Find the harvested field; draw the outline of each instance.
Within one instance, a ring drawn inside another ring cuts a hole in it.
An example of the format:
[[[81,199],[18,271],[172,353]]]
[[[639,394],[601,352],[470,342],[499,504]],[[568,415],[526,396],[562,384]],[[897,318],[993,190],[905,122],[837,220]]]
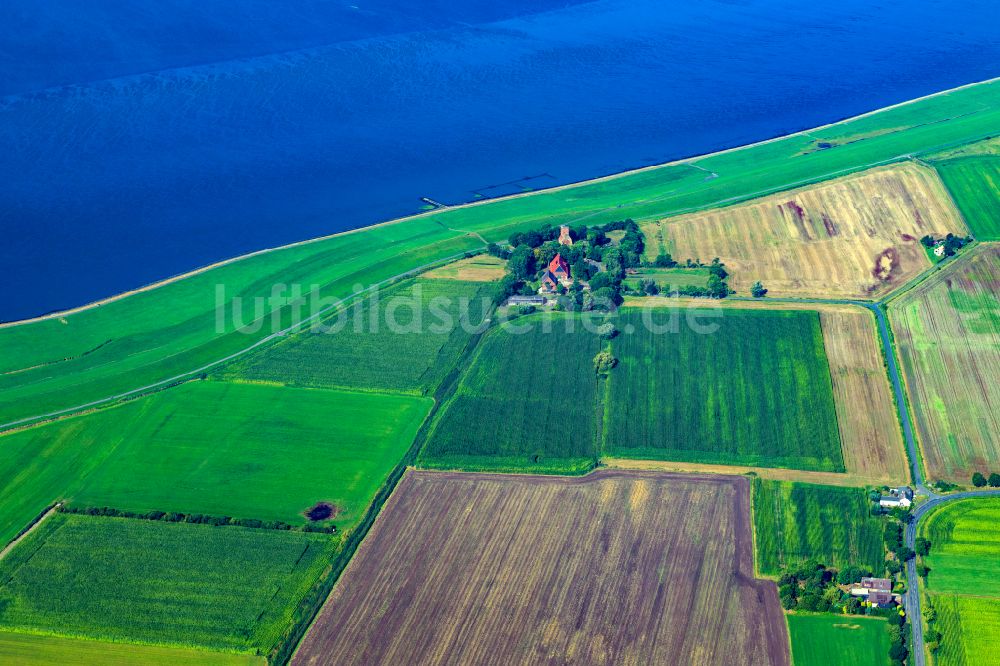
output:
[[[602,471],[580,478],[529,477],[426,472],[407,473],[334,590],[292,662],[298,664],[454,664],[487,663],[550,664],[732,664],[736,654],[741,664],[789,664],[789,650],[785,624],[774,583],[753,580],[748,481],[744,478],[701,477]]]
[[[506,274],[506,261],[490,255],[479,255],[460,260],[430,271],[422,276],[428,279],[446,279],[470,282],[492,282],[500,279]]]
[[[761,280],[773,296],[811,296],[871,298],[884,294],[931,265],[918,239],[927,234],[966,233],[966,227],[934,170],[913,164],[907,164],[874,170],[767,197],[745,204],[666,219],[644,225],[647,258],[652,259],[664,248],[680,261],[689,258],[707,261],[719,256],[730,270],[730,286],[745,295],[754,281]]]
[[[890,303],[889,312],[928,477],[968,483],[972,472],[990,472],[1000,458],[1000,246],[983,244],[944,268],[938,273]]]
[[[820,309],[820,318],[826,352],[830,368],[845,465],[849,473],[868,479],[868,482],[902,483],[910,480],[894,398],[885,367],[881,344],[878,340],[873,314],[865,309],[841,307]]]

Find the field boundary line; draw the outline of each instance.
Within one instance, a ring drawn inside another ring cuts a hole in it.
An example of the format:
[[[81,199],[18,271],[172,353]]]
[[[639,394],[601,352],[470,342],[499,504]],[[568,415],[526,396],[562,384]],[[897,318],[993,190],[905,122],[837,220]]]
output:
[[[45,520],[58,511],[59,507],[63,504],[61,500],[52,504],[40,514],[25,528],[0,551],[0,562],[20,543],[39,527]]]
[[[786,481],[852,488],[862,488],[872,485],[873,480],[850,473],[829,472],[747,466],[653,460],[613,457],[602,457],[600,462],[603,468],[612,469],[646,471],[655,471],[686,474],[705,474],[727,476],[744,476],[755,475],[760,478],[770,480]]]

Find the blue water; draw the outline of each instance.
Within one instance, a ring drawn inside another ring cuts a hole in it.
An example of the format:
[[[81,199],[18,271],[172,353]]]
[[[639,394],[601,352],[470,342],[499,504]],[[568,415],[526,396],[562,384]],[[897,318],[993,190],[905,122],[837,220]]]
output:
[[[563,183],[763,139],[1000,74],[1000,8],[994,0],[835,0],[704,0],[494,1],[310,0],[6,0],[0,6],[0,273],[0,319],[14,319],[80,304],[246,251],[373,223],[418,210],[421,196],[452,203],[511,191],[515,186],[492,187],[532,175],[534,187]]]

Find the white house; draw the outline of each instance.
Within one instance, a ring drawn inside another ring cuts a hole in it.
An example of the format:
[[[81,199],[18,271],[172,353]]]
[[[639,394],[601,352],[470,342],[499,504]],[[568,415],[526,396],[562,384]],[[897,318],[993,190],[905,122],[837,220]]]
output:
[[[913,502],[913,490],[906,486],[896,488],[889,490],[890,495],[882,495],[879,501],[880,506],[891,508],[896,507],[907,508],[911,506]]]

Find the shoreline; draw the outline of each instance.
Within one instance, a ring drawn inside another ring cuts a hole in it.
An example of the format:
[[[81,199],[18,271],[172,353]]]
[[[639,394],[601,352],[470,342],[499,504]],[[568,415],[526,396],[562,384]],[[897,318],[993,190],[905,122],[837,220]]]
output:
[[[651,171],[697,162],[722,155],[766,145],[794,137],[801,136],[865,118],[887,111],[970,88],[986,85],[1000,81],[1000,76],[966,84],[915,98],[830,122],[825,124],[746,144],[702,154],[680,158],[666,162],[622,171],[606,175],[547,188],[447,206],[392,219],[348,230],[297,241],[283,245],[266,248],[221,260],[85,304],[32,317],[4,322],[0,322],[0,329],[8,328],[62,318],[109,304],[133,295],[149,291],[240,261],[261,255],[328,240],[337,237],[433,216],[449,210],[457,210],[550,193],[596,184]],[[468,233],[458,229],[451,229],[459,233]]]

